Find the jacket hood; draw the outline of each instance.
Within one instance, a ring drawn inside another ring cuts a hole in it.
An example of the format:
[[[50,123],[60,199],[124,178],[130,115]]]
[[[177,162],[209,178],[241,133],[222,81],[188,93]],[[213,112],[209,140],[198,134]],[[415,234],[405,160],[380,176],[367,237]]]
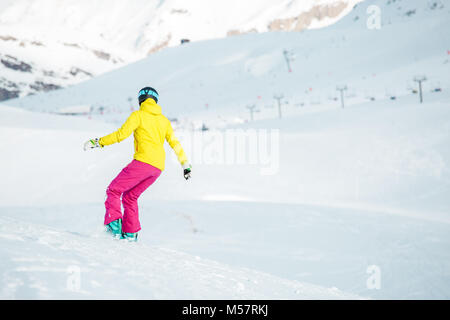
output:
[[[140,110],[151,113],[152,114],[159,115],[157,114],[162,114],[162,110],[161,108],[153,99],[149,98],[148,98],[141,104],[140,109]]]

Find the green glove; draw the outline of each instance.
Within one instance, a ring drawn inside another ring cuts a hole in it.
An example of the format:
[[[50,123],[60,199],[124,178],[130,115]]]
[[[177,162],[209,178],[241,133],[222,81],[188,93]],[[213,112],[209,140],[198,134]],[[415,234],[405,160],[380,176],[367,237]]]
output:
[[[93,139],[91,139],[85,142],[84,145],[84,149],[85,151],[89,149],[95,149],[93,148],[103,147],[103,146],[99,144],[99,139],[97,138]]]

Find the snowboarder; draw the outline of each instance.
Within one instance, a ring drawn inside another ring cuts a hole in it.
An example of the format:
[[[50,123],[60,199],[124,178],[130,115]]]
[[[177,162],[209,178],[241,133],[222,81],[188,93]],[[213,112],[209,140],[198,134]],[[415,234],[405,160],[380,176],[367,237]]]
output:
[[[189,179],[191,174],[191,167],[179,141],[175,136],[170,121],[162,114],[161,107],[157,104],[159,96],[156,90],[150,87],[145,87],[139,91],[138,98],[140,109],[132,113],[120,129],[106,136],[88,140],[84,145],[84,150],[98,148],[120,142],[134,133],[134,158],[118,175],[110,184],[107,189],[107,198],[105,202],[106,213],[104,223],[108,232],[112,234],[114,238],[136,241],[138,233],[141,229],[139,220],[137,199],[160,175],[164,169],[165,159],[164,142],[167,141],[176,154],[183,168],[184,179]],[[125,209],[122,217],[121,204]]]

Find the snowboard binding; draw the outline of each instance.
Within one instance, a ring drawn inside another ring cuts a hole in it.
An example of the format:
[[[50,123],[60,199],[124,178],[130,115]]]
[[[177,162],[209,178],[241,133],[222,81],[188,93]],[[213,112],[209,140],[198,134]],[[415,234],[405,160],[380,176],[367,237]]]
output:
[[[138,233],[126,233],[122,231],[122,219],[118,219],[106,225],[106,232],[111,234],[114,239],[124,239],[130,242],[137,242]]]

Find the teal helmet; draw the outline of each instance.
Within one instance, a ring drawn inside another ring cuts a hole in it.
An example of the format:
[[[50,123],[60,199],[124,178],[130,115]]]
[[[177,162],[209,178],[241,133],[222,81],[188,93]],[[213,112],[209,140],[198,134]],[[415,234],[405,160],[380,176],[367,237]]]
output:
[[[154,88],[150,87],[147,87],[143,88],[139,91],[138,96],[139,105],[141,105],[146,99],[151,98],[157,103],[158,101],[159,96],[157,91]]]

